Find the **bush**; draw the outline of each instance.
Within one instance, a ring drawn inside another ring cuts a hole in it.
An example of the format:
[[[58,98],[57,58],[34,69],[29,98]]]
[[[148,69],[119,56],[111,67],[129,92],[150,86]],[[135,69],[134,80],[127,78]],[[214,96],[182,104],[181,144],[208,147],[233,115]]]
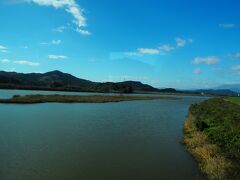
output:
[[[210,99],[199,104],[195,104],[190,106],[189,112],[189,116],[185,123],[184,130],[185,134],[184,141],[188,148],[191,153],[200,162],[200,166],[203,172],[204,172],[208,175],[210,179],[226,179],[226,176],[234,177],[235,178],[240,179],[240,111],[240,106],[220,98],[213,98],[215,99]]]
[[[240,162],[240,106],[236,104],[229,102],[219,98],[220,99],[211,99],[206,101],[199,104],[193,105],[190,108],[190,112],[195,118],[194,122],[198,130],[206,133],[211,142],[218,145],[223,153],[228,157],[236,161]]]
[[[22,96],[18,95],[14,95],[13,98],[20,98]]]

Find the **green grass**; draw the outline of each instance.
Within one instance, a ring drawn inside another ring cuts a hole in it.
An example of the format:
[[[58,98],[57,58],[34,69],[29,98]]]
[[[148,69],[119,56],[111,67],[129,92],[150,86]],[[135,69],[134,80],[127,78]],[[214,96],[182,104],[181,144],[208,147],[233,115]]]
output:
[[[228,97],[230,98],[226,98],[226,100],[234,103],[240,104],[240,97]]]
[[[231,162],[227,159],[220,153],[219,154],[219,149],[216,144],[211,143],[208,138],[206,134],[204,132],[198,131],[196,125],[194,124],[195,118],[191,113],[190,113],[187,118],[184,125],[184,137],[183,141],[185,145],[186,145],[189,152],[198,160],[199,166],[203,173],[207,175],[209,179],[212,179],[223,180],[228,178],[227,172],[231,169]]]
[[[185,124],[185,138],[189,139],[184,141],[190,151],[199,161],[203,166],[204,171],[211,177],[213,177],[209,179],[226,179],[228,176],[240,179],[240,115],[240,106],[224,99],[218,98],[213,98],[215,99],[210,99],[199,104],[195,104],[191,106],[189,110],[189,114],[191,118],[191,122],[189,124],[189,117]],[[212,151],[210,160],[201,154],[209,154],[209,149],[204,147],[214,147],[215,146],[214,151]],[[219,170],[218,174],[214,174],[218,172],[217,170],[213,171],[213,166],[220,165],[220,161],[222,163],[221,167],[222,171]],[[194,151],[197,149],[198,154]],[[197,143],[200,142],[204,141],[204,143]],[[213,157],[216,157],[215,161]],[[217,176],[222,178],[216,178]],[[192,127],[190,128],[186,128],[187,127]]]
[[[60,103],[98,103],[117,102],[125,101],[142,100],[146,100],[163,99],[167,99],[171,100],[180,99],[175,97],[159,96],[125,96],[121,95],[117,96],[101,96],[97,95],[89,96],[67,95],[26,95],[24,96],[16,95],[9,99],[0,99],[0,103],[22,104],[27,104],[46,103],[55,103],[53,102]]]

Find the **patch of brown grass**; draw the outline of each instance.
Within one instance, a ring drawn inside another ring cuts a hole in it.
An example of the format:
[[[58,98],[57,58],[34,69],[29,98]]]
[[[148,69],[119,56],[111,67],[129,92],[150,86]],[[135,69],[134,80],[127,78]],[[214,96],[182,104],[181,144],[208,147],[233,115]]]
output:
[[[210,178],[208,179],[219,180],[223,180],[228,179],[228,172],[231,167],[231,162],[227,159],[220,153],[218,148],[216,145],[209,142],[207,136],[204,132],[197,131],[197,130],[193,122],[194,122],[194,117],[190,114],[187,118],[184,125],[184,137],[183,141],[185,145],[186,145],[188,150],[196,159],[199,163],[199,165],[203,173],[204,173]]]
[[[0,103],[26,104],[43,103],[51,103],[55,102],[60,103],[98,103],[117,102],[125,101],[144,100],[165,99],[170,100],[174,100],[178,99],[177,97],[161,96],[118,96],[98,95],[91,95],[87,96],[73,95],[60,95],[54,94],[56,95],[28,95],[22,96],[16,95],[9,99],[0,99]]]

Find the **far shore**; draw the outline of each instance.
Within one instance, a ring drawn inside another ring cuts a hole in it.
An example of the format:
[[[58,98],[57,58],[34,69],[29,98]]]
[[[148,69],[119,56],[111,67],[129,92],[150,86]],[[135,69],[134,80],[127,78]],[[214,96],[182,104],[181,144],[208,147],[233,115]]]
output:
[[[58,94],[52,95],[41,95],[37,94],[39,95],[23,95],[25,96],[15,95],[9,99],[0,99],[0,103],[9,104],[27,104],[48,103],[98,103],[119,102],[125,101],[144,100],[153,100],[158,99],[175,100],[179,99],[178,97],[160,96],[126,96],[122,95],[116,96],[96,95],[87,96],[71,95],[56,95]]]
[[[103,91],[87,91],[81,90],[83,91],[78,90],[62,89],[48,88],[30,87],[32,88],[26,87],[11,87],[13,88],[5,87],[0,87],[0,90],[14,90],[31,91],[42,91],[57,92],[61,92],[78,93],[89,93],[108,94],[129,94],[127,95],[136,94],[144,94],[149,95],[147,94],[154,95],[164,95],[169,96],[167,95],[176,96],[191,96],[208,97],[217,97],[219,96],[215,95],[216,96],[208,94],[203,95],[200,93],[195,93],[177,92],[160,92],[142,91],[135,91],[131,93],[123,93],[116,91],[111,91],[107,92]]]

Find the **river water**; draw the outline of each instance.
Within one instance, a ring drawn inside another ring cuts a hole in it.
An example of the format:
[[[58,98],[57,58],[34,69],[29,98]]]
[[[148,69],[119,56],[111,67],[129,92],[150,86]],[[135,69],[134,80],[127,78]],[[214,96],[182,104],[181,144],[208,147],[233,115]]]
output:
[[[189,97],[185,96],[178,100],[155,100],[97,104],[69,104],[51,103],[28,105],[0,104],[0,180],[162,180],[181,179],[185,180],[206,179],[200,172],[195,161],[186,151],[185,147],[181,144],[183,123],[190,105],[204,100],[202,97]],[[81,93],[48,92],[46,91],[26,91],[0,90],[0,98],[8,98],[15,94],[83,94]],[[86,96],[90,93],[84,93]]]

